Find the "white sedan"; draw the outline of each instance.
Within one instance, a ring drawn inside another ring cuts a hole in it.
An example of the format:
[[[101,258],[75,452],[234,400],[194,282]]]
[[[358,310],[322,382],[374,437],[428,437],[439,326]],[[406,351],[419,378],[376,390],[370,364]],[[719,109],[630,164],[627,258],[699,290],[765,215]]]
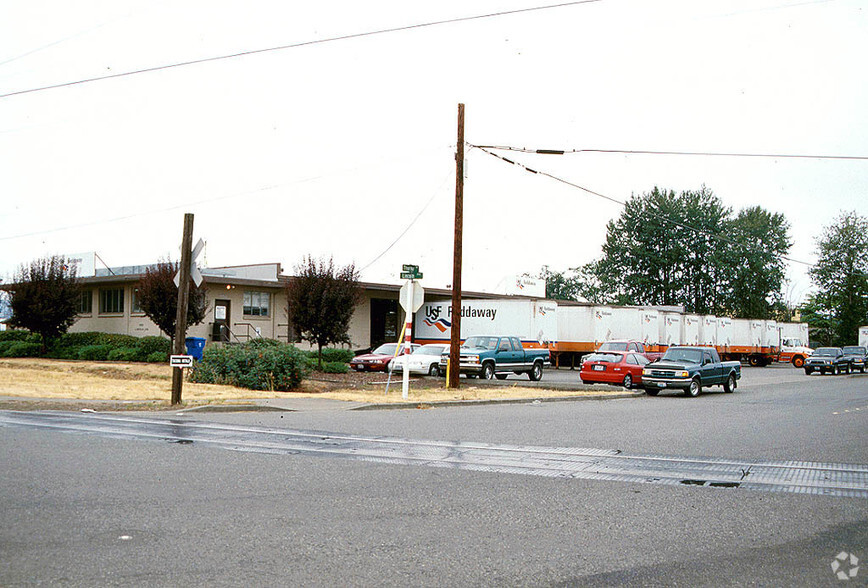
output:
[[[409,373],[414,374],[424,374],[434,376],[440,376],[440,369],[439,365],[441,355],[444,351],[449,349],[449,344],[429,344],[420,346],[409,355],[401,355],[391,360],[389,364],[389,369],[396,372],[403,372],[404,364],[408,365]]]

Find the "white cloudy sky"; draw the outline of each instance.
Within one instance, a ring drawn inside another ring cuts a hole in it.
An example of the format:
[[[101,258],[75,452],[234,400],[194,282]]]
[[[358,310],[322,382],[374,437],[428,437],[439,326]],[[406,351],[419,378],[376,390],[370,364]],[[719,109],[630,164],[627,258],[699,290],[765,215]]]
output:
[[[95,251],[110,265],[144,264],[168,255],[177,258],[184,211],[195,213],[195,234],[207,240],[206,261],[211,266],[281,261],[288,272],[306,254],[333,256],[340,263],[356,262],[365,281],[397,282],[402,262],[420,265],[427,284],[439,288],[451,282],[452,234],[457,103],[466,103],[466,141],[539,148],[703,151],[867,156],[868,152],[868,3],[858,0],[733,0],[725,2],[608,0],[316,44],[36,92],[8,95],[20,91],[192,60],[430,22],[545,5],[527,0],[423,3],[375,0],[364,2],[325,0],[311,3],[252,0],[184,1],[8,0],[0,23],[0,252],[0,276],[9,278],[19,264],[44,254]],[[520,161],[619,200],[658,186],[679,191],[707,186],[736,210],[754,203],[785,214],[792,225],[792,258],[814,262],[814,239],[844,208],[868,215],[868,161],[605,155],[587,153],[563,156],[513,155]],[[465,194],[465,288],[494,290],[506,275],[537,271],[544,263],[561,271],[599,257],[606,222],[620,214],[620,206],[469,150]],[[803,266],[793,265],[790,296],[798,302],[810,286]]]

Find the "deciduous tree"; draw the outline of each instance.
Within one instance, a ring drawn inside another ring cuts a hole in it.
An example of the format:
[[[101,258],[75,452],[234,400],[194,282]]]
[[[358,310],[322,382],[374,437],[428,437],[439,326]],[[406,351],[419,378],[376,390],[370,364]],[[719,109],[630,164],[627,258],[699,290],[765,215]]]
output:
[[[813,298],[815,315],[827,319],[831,335],[829,343],[835,345],[850,345],[855,343],[859,326],[868,324],[868,219],[852,211],[843,213],[817,237],[818,260],[810,273],[818,291]],[[809,324],[816,330],[821,324],[808,315]]]
[[[332,258],[325,260],[316,260],[310,255],[295,267],[295,274],[288,282],[286,288],[289,322],[298,340],[304,340],[317,347],[318,353],[318,365],[322,367],[322,348],[331,344],[351,344],[349,334],[349,326],[355,307],[361,299],[362,291],[359,284],[359,276],[353,264],[343,267],[336,267]]]
[[[780,312],[785,262],[782,257],[790,248],[789,226],[783,215],[769,212],[757,206],[745,209],[733,218],[732,210],[704,186],[700,190],[677,193],[655,187],[651,192],[630,198],[619,218],[609,222],[602,257],[575,271],[573,289],[591,302],[661,306],[679,305],[691,312],[736,317],[771,318]]]
[[[76,266],[61,256],[50,256],[31,261],[29,265],[21,265],[15,275],[14,283],[8,287],[12,317],[9,321],[10,326],[27,329],[42,336],[43,352],[52,341],[67,331],[70,326],[75,322],[81,290],[76,275]]]
[[[180,263],[162,260],[156,264],[147,268],[143,277],[138,285],[137,299],[140,308],[157,326],[164,333],[170,338],[174,339],[177,315],[178,288],[173,281]],[[191,283],[189,294],[187,325],[196,325],[203,322],[208,311],[207,292],[205,286],[197,287]]]

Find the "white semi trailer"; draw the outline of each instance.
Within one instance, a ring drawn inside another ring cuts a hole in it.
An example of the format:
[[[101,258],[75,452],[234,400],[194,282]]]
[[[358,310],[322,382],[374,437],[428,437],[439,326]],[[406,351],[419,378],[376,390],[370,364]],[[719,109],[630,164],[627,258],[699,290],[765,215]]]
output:
[[[526,347],[545,347],[551,351],[553,362],[559,365],[577,365],[582,355],[593,352],[604,342],[614,340],[629,340],[643,343],[647,352],[662,352],[672,345],[693,345],[714,346],[724,359],[745,361],[753,365],[764,365],[776,361],[787,361],[801,367],[810,350],[803,346],[807,339],[807,325],[800,323],[779,323],[770,320],[742,319],[685,313],[679,307],[651,307],[600,305],[516,297],[512,299],[466,300],[462,301],[461,338],[476,335],[504,335],[519,336]],[[449,342],[451,335],[451,303],[447,301],[425,303],[415,316],[413,339],[417,343]]]

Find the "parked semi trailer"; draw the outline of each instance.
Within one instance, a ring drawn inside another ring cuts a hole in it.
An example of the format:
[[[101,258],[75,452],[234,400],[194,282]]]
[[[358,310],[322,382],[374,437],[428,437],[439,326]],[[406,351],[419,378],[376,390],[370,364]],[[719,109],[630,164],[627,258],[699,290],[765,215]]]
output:
[[[758,366],[780,361],[790,362],[800,368],[812,351],[804,345],[807,341],[807,325],[803,323],[780,323],[770,320],[742,319],[685,313],[683,308],[675,306],[651,307],[605,305],[524,298],[483,300],[466,300],[462,301],[461,340],[474,335],[517,334],[526,348],[549,348],[554,365],[577,367],[583,355],[596,351],[604,342],[616,340],[638,341],[644,345],[646,352],[663,353],[668,347],[685,345],[714,347],[723,359],[743,361]],[[418,343],[441,343],[450,341],[452,320],[450,301],[425,303],[415,316],[413,340]]]

